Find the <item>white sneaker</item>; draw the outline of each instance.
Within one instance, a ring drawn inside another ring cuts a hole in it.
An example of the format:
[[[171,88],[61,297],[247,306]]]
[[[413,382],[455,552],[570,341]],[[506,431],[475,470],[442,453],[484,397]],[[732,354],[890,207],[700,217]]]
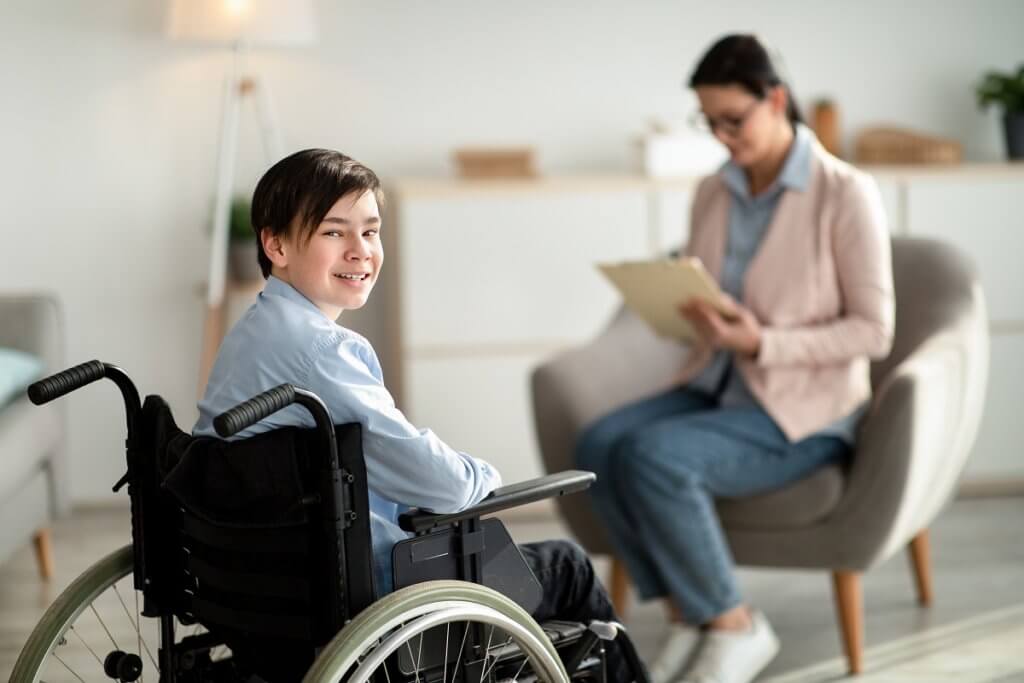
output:
[[[762,612],[751,611],[752,627],[746,631],[710,630],[705,634],[700,648],[691,667],[682,678],[687,683],[750,683],[779,652],[779,640]]]
[[[668,683],[679,676],[695,650],[701,638],[701,632],[697,627],[680,623],[670,623],[668,636],[659,653],[649,668],[650,683]]]

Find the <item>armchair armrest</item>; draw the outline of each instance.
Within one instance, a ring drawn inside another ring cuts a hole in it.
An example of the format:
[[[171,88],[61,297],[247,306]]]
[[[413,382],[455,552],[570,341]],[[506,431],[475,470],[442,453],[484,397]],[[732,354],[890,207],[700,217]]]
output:
[[[588,489],[596,477],[593,473],[575,470],[570,470],[508,485],[495,490],[478,504],[455,513],[433,513],[414,509],[399,516],[400,527],[406,531],[418,533],[466,519],[474,518],[548,498],[567,495]]]
[[[982,318],[933,336],[892,369],[877,391],[872,409],[862,424],[845,494],[832,519],[847,528],[851,556],[857,556],[864,567],[890,556],[929,523],[950,498],[976,436],[987,377],[988,353],[987,331]]]

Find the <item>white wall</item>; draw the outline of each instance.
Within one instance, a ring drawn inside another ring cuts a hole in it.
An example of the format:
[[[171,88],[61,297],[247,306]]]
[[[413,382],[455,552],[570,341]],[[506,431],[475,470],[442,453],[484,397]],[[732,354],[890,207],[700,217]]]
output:
[[[798,97],[805,101],[825,94],[838,100],[846,134],[868,123],[890,122],[960,139],[970,159],[1001,159],[1002,145],[996,116],[977,111],[971,87],[984,69],[1014,67],[1024,59],[1020,41],[1024,4],[1016,0],[869,2],[780,1],[764,3],[591,0],[498,2],[467,0],[321,1],[321,40],[315,48],[255,54],[251,61],[272,87],[288,147],[329,146],[353,154],[385,176],[448,173],[451,148],[470,143],[522,143],[536,146],[544,172],[621,171],[631,168],[631,140],[652,116],[686,116],[693,102],[680,86],[711,39],[727,31],[753,30],[782,53]],[[166,42],[161,33],[166,4],[153,0],[4,0],[0,7],[0,234],[4,235],[0,290],[56,290],[66,306],[68,362],[97,358],[122,364],[145,391],[164,394],[187,429],[193,419],[207,246],[204,231],[212,190],[225,55]],[[80,500],[102,498],[123,468],[121,411],[113,385],[82,391],[70,400],[74,494]],[[241,157],[241,186],[254,181],[262,167],[258,137],[247,123]],[[349,323],[379,339],[382,312],[372,304]]]

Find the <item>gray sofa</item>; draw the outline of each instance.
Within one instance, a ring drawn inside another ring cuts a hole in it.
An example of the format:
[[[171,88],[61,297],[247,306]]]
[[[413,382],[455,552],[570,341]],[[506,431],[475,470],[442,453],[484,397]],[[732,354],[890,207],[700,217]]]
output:
[[[0,409],[0,542],[0,562],[5,561],[14,551],[34,538],[41,574],[48,579],[52,571],[52,556],[49,546],[49,523],[66,510],[68,505],[68,482],[65,449],[66,422],[63,405],[59,401],[40,407],[33,406],[26,397],[20,397]],[[63,369],[63,328],[60,307],[55,298],[48,295],[0,296],[0,346],[25,351],[44,359],[46,375]]]

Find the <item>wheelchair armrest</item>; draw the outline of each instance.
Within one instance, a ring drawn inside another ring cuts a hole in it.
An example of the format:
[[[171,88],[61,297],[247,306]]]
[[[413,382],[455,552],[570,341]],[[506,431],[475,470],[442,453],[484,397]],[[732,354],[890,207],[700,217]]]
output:
[[[422,532],[459,521],[479,517],[506,509],[552,497],[565,495],[585,490],[595,481],[596,477],[592,472],[573,470],[569,470],[505,486],[495,490],[479,503],[464,510],[453,513],[435,513],[413,509],[399,516],[399,525],[403,530],[411,532]]]

